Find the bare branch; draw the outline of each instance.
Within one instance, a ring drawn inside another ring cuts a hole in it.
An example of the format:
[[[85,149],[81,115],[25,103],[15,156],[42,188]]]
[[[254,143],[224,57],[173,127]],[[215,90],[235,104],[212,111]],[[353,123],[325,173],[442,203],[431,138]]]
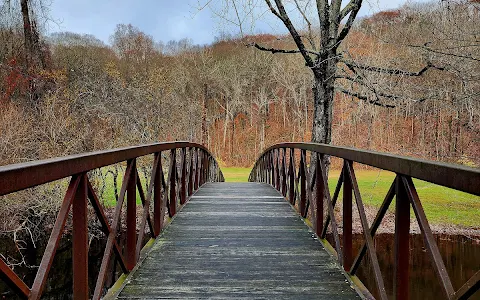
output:
[[[340,21],[344,19],[355,7],[354,1],[350,1],[341,11],[339,15],[339,19]]]
[[[301,53],[301,51],[297,49],[298,50],[292,50],[294,49],[289,50],[285,49],[269,48],[262,46],[256,43],[253,42],[246,45],[248,47],[254,47],[260,50],[270,52],[274,54],[277,53],[292,54],[297,53]],[[317,52],[306,49],[305,50],[306,52],[315,55],[321,55]]]
[[[379,67],[365,65],[357,63],[353,61],[341,60],[346,66],[350,69],[356,68],[364,70],[393,75],[402,75],[415,77],[423,75],[426,71],[432,68],[439,70],[444,70],[444,68],[436,66],[428,62],[427,65],[417,72],[413,72],[399,69],[395,69]]]
[[[277,12],[271,3],[270,0],[265,0],[265,1],[269,8],[271,12],[281,20],[284,21],[282,16]]]
[[[444,55],[450,56],[478,61],[480,62],[480,58],[478,58],[471,56],[457,54],[441,51],[437,49],[434,49],[429,47],[425,45],[406,45],[413,48],[420,48],[428,51],[431,52]],[[478,45],[472,45],[474,47]]]
[[[294,0],[295,3],[298,10],[301,14],[303,18],[307,24],[308,30],[308,35],[307,39],[308,39],[310,44],[312,48],[316,51],[316,47],[315,42],[313,37],[312,28],[311,22],[310,22],[305,13],[305,10],[302,10],[298,2],[298,0]],[[308,3],[307,4],[308,6]]]
[[[283,5],[281,0],[274,0],[277,7],[280,18],[289,31],[293,38],[295,43],[300,51],[306,62],[306,65],[311,68],[315,65],[307,50],[306,49],[301,37],[294,26],[289,17]],[[270,8],[271,4],[269,0],[265,0]]]
[[[351,6],[351,8],[349,8],[349,17],[346,23],[339,34],[338,35],[335,44],[337,48],[338,46],[343,39],[347,36],[359,11],[363,1],[361,0],[351,0],[349,4],[346,6]],[[341,16],[342,12],[340,12]]]
[[[378,102],[378,100],[374,100],[370,99],[365,95],[359,94],[359,93],[344,89],[344,88],[339,87],[335,87],[335,89],[343,93],[351,96],[363,101],[365,101],[371,104],[382,107],[389,108],[393,108],[397,107],[395,105],[385,104]]]

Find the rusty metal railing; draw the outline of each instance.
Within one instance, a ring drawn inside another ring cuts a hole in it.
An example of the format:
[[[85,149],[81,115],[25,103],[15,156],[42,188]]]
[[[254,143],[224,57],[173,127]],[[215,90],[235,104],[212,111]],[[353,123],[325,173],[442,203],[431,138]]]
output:
[[[208,150],[202,145],[186,142],[169,142],[144,145],[75,155],[0,167],[0,196],[72,176],[56,220],[32,287],[27,286],[2,258],[0,261],[0,276],[21,298],[40,299],[71,208],[72,210],[73,293],[74,299],[86,299],[90,297],[88,281],[88,254],[89,246],[88,239],[87,206],[89,201],[100,222],[107,239],[105,250],[92,299],[99,299],[102,295],[112,253],[116,257],[123,272],[128,273],[136,266],[142,248],[146,224],[153,239],[163,230],[165,213],[167,209],[170,217],[174,216],[179,205],[185,204],[189,197],[204,183],[214,181],[225,181],[216,161]],[[87,175],[89,171],[121,162],[127,162],[122,184],[112,222],[108,221],[103,208]],[[154,155],[149,187],[145,196],[137,169],[137,158],[147,155]],[[118,227],[126,195],[126,241],[123,248],[117,243]],[[169,151],[170,161],[167,181],[165,181],[161,158],[164,151]],[[137,234],[137,190],[141,199],[144,213],[139,218],[139,229]],[[153,201],[153,215],[149,214],[151,201]],[[180,152],[180,162],[177,161],[177,152]]]
[[[257,160],[250,174],[249,181],[269,183],[282,193],[292,205],[296,205],[299,212],[305,219],[311,202],[314,209],[311,215],[313,229],[326,245],[330,245],[326,239],[327,229],[330,224],[335,246],[334,254],[348,275],[353,279],[366,253],[369,255],[373,270],[377,289],[380,299],[388,299],[374,244],[373,239],[389,206],[395,197],[395,229],[394,298],[399,299],[409,299],[409,253],[410,207],[412,207],[425,242],[425,247],[428,253],[446,299],[466,299],[480,288],[480,269],[460,289],[454,290],[412,179],[416,178],[447,187],[480,196],[480,170],[473,168],[416,159],[369,151],[311,143],[283,143],[272,146],[264,151]],[[355,162],[394,172],[396,176],[372,224],[368,224],[364,206],[353,167]],[[343,159],[343,166],[333,196],[329,192],[325,160],[326,155]],[[352,247],[352,199],[354,195],[365,241],[354,258]],[[334,210],[343,185],[343,234],[341,242]],[[300,151],[299,169],[297,174],[295,159],[295,150]],[[366,298],[373,298],[371,293],[365,288],[360,289]],[[307,167],[307,150],[310,154],[310,168]],[[326,215],[324,220],[324,201],[326,201]]]

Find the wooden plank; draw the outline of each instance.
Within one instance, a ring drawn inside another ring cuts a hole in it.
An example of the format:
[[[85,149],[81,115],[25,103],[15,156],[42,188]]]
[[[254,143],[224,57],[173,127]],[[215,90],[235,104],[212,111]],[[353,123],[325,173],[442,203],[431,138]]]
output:
[[[179,299],[218,298],[325,299],[360,299],[355,291],[347,282],[337,262],[323,249],[321,244],[286,200],[276,196],[280,193],[266,184],[250,183],[210,183],[203,186],[178,214],[172,223],[158,239],[152,250],[139,268],[132,274],[118,299],[146,299],[175,298]],[[230,195],[230,198],[220,198],[221,194]],[[243,194],[245,201],[240,198]]]

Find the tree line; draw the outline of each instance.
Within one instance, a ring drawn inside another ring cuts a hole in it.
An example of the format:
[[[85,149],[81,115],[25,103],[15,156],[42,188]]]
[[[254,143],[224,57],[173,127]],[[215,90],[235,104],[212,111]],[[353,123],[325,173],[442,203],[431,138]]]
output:
[[[119,24],[111,35],[110,46],[92,36],[66,32],[43,36],[38,26],[38,6],[35,2],[23,0],[16,11],[13,3],[8,10],[10,19],[0,25],[1,114],[0,119],[0,162],[5,164],[68,154],[164,140],[191,140],[205,144],[227,165],[249,166],[263,149],[274,143],[284,141],[310,141],[315,135],[315,104],[320,96],[315,93],[325,81],[311,76],[312,67],[305,63],[306,55],[294,50],[284,53],[278,49],[296,49],[298,43],[292,35],[278,36],[266,34],[238,37],[222,34],[212,45],[198,46],[185,39],[162,44],[130,24]],[[333,76],[322,89],[332,89],[330,140],[333,144],[383,151],[445,161],[478,164],[480,131],[479,110],[479,85],[480,54],[476,30],[480,21],[478,3],[471,1],[449,1],[436,4],[412,4],[393,11],[386,11],[354,22],[336,51],[336,72],[330,73],[316,70],[318,76]],[[308,37],[314,46],[322,40],[307,29],[297,31],[300,37]],[[24,2],[32,4],[27,10],[30,30],[25,30]]]

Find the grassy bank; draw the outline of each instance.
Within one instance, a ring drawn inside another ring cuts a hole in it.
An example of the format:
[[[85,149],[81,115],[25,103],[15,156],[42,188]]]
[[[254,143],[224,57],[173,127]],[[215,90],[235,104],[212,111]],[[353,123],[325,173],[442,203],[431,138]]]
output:
[[[456,225],[476,228],[480,227],[480,197],[468,194],[443,187],[419,180],[413,180],[429,221],[433,224],[437,224]],[[376,207],[380,206],[388,190],[394,179],[395,174],[387,171],[369,170],[357,170],[356,175],[363,200],[365,204]],[[221,168],[227,182],[247,182],[251,168]],[[339,170],[332,170],[329,175],[329,186],[332,194],[339,176]],[[390,209],[394,209],[394,204],[392,204]]]
[[[226,182],[248,182],[248,178],[251,170],[251,168],[233,167],[222,167],[221,169],[224,176]]]

